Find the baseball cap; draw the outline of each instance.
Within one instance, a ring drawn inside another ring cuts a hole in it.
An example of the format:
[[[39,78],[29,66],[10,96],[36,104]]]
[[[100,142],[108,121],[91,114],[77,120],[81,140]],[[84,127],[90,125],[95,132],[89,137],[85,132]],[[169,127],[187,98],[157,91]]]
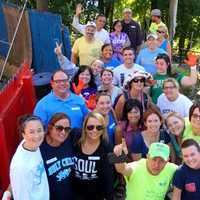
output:
[[[123,13],[130,12],[132,13],[132,10],[129,8],[125,8],[123,11]]]
[[[159,38],[158,37],[156,33],[149,33],[147,36],[147,40],[151,37],[155,39]]]
[[[158,9],[153,9],[151,12],[151,16],[159,16],[160,18],[161,14],[161,11]]]
[[[91,21],[88,21],[86,25],[86,27],[91,26],[95,27],[96,29],[96,25],[95,22]]]
[[[149,149],[148,154],[150,157],[151,158],[160,157],[164,160],[167,161],[169,159],[170,151],[169,146],[163,143],[156,142],[158,143],[153,143],[151,144]]]

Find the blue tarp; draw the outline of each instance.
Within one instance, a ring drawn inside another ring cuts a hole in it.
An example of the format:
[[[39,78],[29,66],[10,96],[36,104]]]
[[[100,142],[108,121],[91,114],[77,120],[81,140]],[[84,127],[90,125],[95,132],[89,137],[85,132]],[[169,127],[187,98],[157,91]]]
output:
[[[4,57],[6,57],[8,51],[9,45],[4,42],[7,42],[8,43],[7,29],[6,26],[4,15],[3,13],[1,0],[0,1],[0,55]]]
[[[71,49],[69,33],[67,27],[64,27],[63,32],[61,31],[62,27],[62,20],[60,15],[53,14],[48,12],[41,12],[34,10],[28,10],[29,16],[29,21],[31,33],[32,41],[32,66],[36,73],[47,72],[52,72],[59,68],[59,65],[55,54],[54,49],[56,45],[56,42],[63,43],[63,52],[69,59],[71,54]],[[7,36],[6,25],[5,25],[3,13],[0,6],[0,40],[4,40],[7,41]],[[8,46],[0,44],[0,55],[6,56]]]

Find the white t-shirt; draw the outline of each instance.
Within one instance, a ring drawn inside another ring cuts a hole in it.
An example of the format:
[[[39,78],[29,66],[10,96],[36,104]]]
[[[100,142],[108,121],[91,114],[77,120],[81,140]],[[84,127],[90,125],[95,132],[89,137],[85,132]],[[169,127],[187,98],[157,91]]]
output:
[[[157,102],[157,106],[159,107],[162,114],[165,119],[169,113],[172,112],[176,112],[180,113],[182,117],[188,117],[189,113],[189,110],[192,105],[193,104],[191,100],[185,96],[181,94],[179,94],[177,99],[174,101],[169,101],[164,93],[162,93],[158,98]]]
[[[95,34],[95,38],[99,39],[105,44],[109,43],[110,45],[110,40],[109,33],[104,29],[99,30],[101,31],[96,31]],[[72,26],[76,29],[81,33],[82,33],[84,36],[85,32],[86,25],[83,25],[79,23],[79,18],[76,16],[74,16],[72,24]]]
[[[12,159],[10,167],[10,181],[14,199],[17,200],[49,200],[49,187],[47,177],[44,166],[40,151],[39,149],[35,151],[29,151],[23,148],[22,144],[25,142],[23,140],[18,147]]]
[[[130,75],[136,71],[145,71],[143,67],[139,65],[134,63],[132,67],[130,68],[125,67],[125,66],[126,65],[122,64],[118,66],[113,70],[114,76],[113,82],[115,86],[116,85],[122,88],[123,86],[124,80]]]

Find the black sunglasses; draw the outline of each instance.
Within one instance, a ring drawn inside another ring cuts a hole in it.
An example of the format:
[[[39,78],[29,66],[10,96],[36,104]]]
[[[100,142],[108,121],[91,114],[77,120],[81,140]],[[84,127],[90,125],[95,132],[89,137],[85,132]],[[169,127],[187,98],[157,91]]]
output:
[[[67,133],[71,131],[71,127],[64,127],[61,125],[56,125],[54,126],[56,130],[60,132],[64,130],[66,133]]]
[[[139,79],[139,78],[131,80],[136,83],[139,82],[145,82],[145,79],[143,78]]]
[[[88,125],[87,127],[86,125],[87,130],[91,131],[94,130],[95,127],[97,131],[100,131],[104,129],[104,126],[102,125],[96,125],[98,126],[92,125]]]

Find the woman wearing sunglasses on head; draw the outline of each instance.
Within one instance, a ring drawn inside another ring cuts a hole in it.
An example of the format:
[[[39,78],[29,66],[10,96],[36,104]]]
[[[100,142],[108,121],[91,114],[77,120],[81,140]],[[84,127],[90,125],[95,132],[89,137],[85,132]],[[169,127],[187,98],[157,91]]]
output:
[[[10,181],[12,190],[13,198],[16,200],[49,200],[49,189],[47,177],[45,170],[44,165],[39,147],[43,141],[45,133],[41,120],[38,117],[29,115],[28,117],[24,117],[20,119],[20,131],[23,137],[23,141],[19,145],[12,159],[10,167]]]
[[[46,171],[48,179],[50,192],[50,200],[74,200],[74,196],[72,185],[72,177],[74,165],[74,153],[72,139],[71,135],[74,135],[75,133],[71,131],[71,126],[69,117],[63,113],[57,113],[53,115],[48,124],[48,128],[47,133],[45,139],[40,148]]]
[[[73,199],[80,200],[107,200],[113,199],[113,167],[108,162],[107,153],[112,151],[112,150],[108,143],[108,138],[106,128],[106,124],[103,116],[96,112],[90,112],[86,117],[84,121],[83,127],[82,134],[80,139],[75,147],[76,154],[75,161],[75,167],[74,188],[76,197]]]
[[[150,74],[146,72],[138,71],[137,71],[132,74],[133,75],[128,76],[124,83],[124,92],[118,99],[115,106],[115,112],[118,120],[121,120],[122,118],[122,112],[125,102],[130,98],[139,100],[141,103],[144,111],[147,110],[147,109],[151,103],[151,99],[148,94],[144,92],[144,88],[146,83],[152,78]]]

